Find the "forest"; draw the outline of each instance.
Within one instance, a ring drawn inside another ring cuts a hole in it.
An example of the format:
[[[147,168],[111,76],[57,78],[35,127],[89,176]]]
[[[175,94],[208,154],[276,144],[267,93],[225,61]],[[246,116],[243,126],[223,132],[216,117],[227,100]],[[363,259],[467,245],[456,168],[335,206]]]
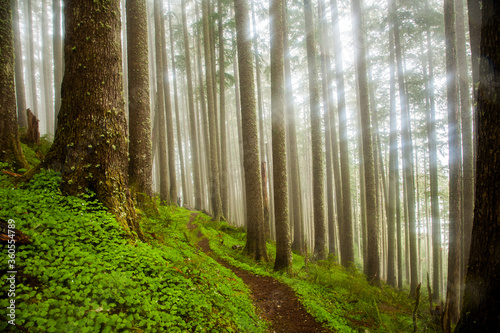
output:
[[[0,191],[1,293],[0,332],[497,332],[500,326],[500,59],[500,3],[493,0],[0,0]]]

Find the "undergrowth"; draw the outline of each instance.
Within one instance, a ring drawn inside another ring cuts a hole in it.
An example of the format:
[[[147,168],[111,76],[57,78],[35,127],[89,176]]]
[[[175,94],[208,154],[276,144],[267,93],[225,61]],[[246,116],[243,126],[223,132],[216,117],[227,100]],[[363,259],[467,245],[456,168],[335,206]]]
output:
[[[304,257],[293,253],[293,268],[291,274],[273,272],[273,263],[256,263],[243,253],[242,249],[245,244],[246,234],[243,229],[234,227],[224,223],[216,224],[210,221],[208,217],[200,214],[199,221],[203,228],[203,233],[209,238],[211,247],[217,255],[235,266],[252,272],[259,275],[271,276],[291,286],[309,312],[327,327],[338,332],[413,332],[412,312],[414,308],[414,301],[410,300],[407,293],[397,291],[393,288],[384,284],[380,287],[371,286],[367,281],[365,276],[354,267],[347,269],[338,264],[335,257],[331,256],[327,260],[305,263]],[[419,332],[437,332],[437,327],[429,318],[426,295],[422,292],[417,325]],[[276,250],[275,245],[268,242],[267,248],[269,256],[274,259]],[[240,250],[233,250],[234,245],[239,246]]]
[[[132,241],[113,218],[91,194],[78,197],[62,196],[59,190],[60,177],[57,173],[42,171],[28,183],[18,187],[11,184],[5,175],[0,175],[0,220],[15,220],[15,227],[28,236],[33,243],[16,246],[16,282],[15,299],[17,328],[7,322],[6,309],[9,304],[7,279],[7,245],[1,245],[5,260],[0,260],[0,271],[2,282],[0,304],[2,316],[0,331],[59,332],[263,332],[266,326],[256,316],[245,285],[230,272],[191,245],[186,236],[186,224],[189,218],[189,211],[178,208],[160,207],[156,216],[142,218],[142,225],[150,242]]]

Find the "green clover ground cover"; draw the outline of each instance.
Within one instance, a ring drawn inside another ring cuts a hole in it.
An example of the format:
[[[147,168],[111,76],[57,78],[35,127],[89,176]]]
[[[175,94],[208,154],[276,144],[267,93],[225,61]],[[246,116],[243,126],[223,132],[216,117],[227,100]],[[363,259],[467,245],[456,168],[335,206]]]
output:
[[[189,212],[179,208],[160,207],[157,217],[141,219],[143,228],[150,239],[149,243],[133,242],[121,229],[113,217],[91,196],[73,197],[62,196],[59,191],[60,176],[52,172],[42,171],[29,183],[17,188],[0,175],[0,219],[14,219],[16,227],[31,238],[32,244],[16,246],[17,283],[16,288],[16,323],[32,332],[263,332],[266,326],[257,317],[246,286],[229,271],[204,254],[189,243],[185,226],[189,218]],[[0,262],[0,270],[2,282],[0,304],[2,317],[8,304],[6,276],[7,268],[7,245],[2,245],[3,258]],[[17,330],[3,319],[0,323],[0,331],[5,332]]]

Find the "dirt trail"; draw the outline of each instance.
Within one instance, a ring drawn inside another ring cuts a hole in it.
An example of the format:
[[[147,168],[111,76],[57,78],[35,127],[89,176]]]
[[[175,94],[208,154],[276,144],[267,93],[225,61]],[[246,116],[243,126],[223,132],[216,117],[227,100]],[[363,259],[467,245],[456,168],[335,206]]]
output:
[[[259,313],[264,319],[270,323],[270,332],[302,333],[323,332],[332,332],[326,329],[311,316],[304,308],[293,291],[290,287],[270,277],[259,276],[233,266],[219,258],[214,258],[223,266],[231,270],[247,284],[251,291],[251,297],[254,301],[254,305],[259,309]],[[197,235],[200,239],[198,244],[202,250],[206,253],[212,252],[208,239],[203,237],[203,234],[199,231]],[[191,218],[187,226],[190,231],[197,227],[192,224],[198,213],[192,213]]]

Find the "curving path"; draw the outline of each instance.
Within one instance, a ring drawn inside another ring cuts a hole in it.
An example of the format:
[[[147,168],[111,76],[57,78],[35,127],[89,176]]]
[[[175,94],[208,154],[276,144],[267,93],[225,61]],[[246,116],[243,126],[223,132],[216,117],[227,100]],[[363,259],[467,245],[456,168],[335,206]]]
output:
[[[259,276],[233,266],[219,258],[215,258],[219,263],[225,267],[231,270],[247,284],[251,291],[251,297],[254,301],[254,305],[258,308],[261,316],[270,323],[270,332],[298,333],[333,332],[322,327],[304,308],[293,291],[289,286],[278,281],[270,277]],[[197,243],[206,254],[212,252],[207,238],[204,238],[202,233],[198,232],[197,236],[202,239]],[[192,213],[191,218],[187,225],[188,229],[191,230],[197,227],[192,224],[198,213]]]

